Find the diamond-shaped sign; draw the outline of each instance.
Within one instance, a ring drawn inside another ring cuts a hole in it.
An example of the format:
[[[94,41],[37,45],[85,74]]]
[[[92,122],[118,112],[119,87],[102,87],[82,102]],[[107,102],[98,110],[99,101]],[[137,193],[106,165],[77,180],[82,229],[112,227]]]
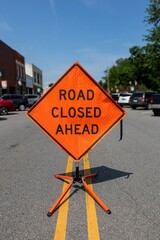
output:
[[[75,62],[68,70],[40,99],[32,108],[30,108],[27,114],[43,131],[71,156],[76,160],[80,160],[85,154],[117,124],[123,119],[126,114],[125,110],[119,106],[105,90],[94,80],[78,62]]]

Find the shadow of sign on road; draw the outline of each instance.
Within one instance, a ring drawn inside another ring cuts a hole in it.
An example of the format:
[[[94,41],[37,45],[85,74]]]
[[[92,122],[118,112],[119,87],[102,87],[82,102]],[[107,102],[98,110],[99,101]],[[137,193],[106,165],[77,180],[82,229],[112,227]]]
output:
[[[92,183],[93,185],[97,183],[103,182],[115,179],[123,177],[125,177],[125,179],[128,179],[131,174],[133,174],[134,173],[122,171],[114,169],[104,166],[100,166],[98,167],[91,168],[89,169],[85,169],[85,171],[90,171],[92,175],[93,174],[96,173],[97,175],[96,177],[92,178]],[[75,188],[73,192],[64,200],[61,202],[56,210],[61,206],[74,194],[81,189],[84,191],[85,191],[85,189],[83,185],[75,183],[73,186]],[[67,175],[74,176],[75,176],[76,173],[74,171],[72,172],[67,172]],[[84,173],[84,170],[80,170],[79,172],[83,177]],[[60,179],[64,182],[69,182],[66,180],[64,180]],[[60,173],[63,175],[65,175],[65,173]],[[88,184],[89,186],[89,183]]]
[[[112,180],[118,178],[125,177],[125,179],[129,178],[130,175],[134,173],[122,171],[114,169],[104,166],[97,166],[99,167],[89,168],[91,169],[86,169],[86,171],[90,171],[92,173],[90,174],[96,173],[97,175],[96,177],[92,178],[92,183],[94,184],[107,181]],[[74,176],[75,174],[74,170],[73,172],[71,172],[67,173],[67,175]],[[84,174],[83,170],[80,170],[80,175],[84,175]],[[65,175],[66,173],[60,173],[61,175]]]
[[[98,167],[92,168],[90,169],[91,173],[97,173],[97,177],[93,178],[92,180],[93,184],[94,184],[107,181],[122,177],[129,178],[130,175],[133,174],[133,173],[122,171],[114,169],[104,166],[100,166]]]

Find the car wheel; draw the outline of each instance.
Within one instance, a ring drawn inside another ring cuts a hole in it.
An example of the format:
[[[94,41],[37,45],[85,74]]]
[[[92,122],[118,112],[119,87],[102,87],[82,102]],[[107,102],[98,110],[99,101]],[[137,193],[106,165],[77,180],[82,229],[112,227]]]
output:
[[[136,109],[136,106],[132,106],[132,109]]]
[[[8,109],[5,107],[1,107],[0,110],[0,115],[7,115],[8,113]]]
[[[24,104],[20,104],[19,107],[19,108],[20,111],[24,111],[25,109],[25,105]]]
[[[146,109],[149,110],[151,109],[150,104],[147,104]]]
[[[155,116],[159,116],[160,114],[160,112],[157,110],[153,110],[153,112]]]

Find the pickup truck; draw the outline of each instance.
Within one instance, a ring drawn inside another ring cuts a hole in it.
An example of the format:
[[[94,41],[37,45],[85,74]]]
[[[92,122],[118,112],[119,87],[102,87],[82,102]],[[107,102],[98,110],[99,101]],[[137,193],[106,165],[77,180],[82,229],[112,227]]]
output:
[[[160,93],[156,93],[158,94],[153,94],[150,99],[150,110],[151,108],[155,116],[160,116]]]

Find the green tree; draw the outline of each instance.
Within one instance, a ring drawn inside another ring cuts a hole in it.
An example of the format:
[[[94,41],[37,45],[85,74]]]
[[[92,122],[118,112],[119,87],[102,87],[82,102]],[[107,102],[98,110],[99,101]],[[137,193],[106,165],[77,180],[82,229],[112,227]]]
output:
[[[122,86],[126,86],[129,85],[129,82],[134,82],[135,78],[134,75],[135,69],[130,58],[127,58],[123,59],[118,59],[116,62],[118,70],[118,80],[119,80],[118,84]]]
[[[130,49],[130,58],[134,71],[134,79],[139,85],[144,84],[148,84],[149,62],[149,55],[148,50],[149,52],[149,46],[139,47],[140,46],[135,46],[131,48]]]
[[[160,45],[160,0],[150,0],[150,4],[149,5],[146,9],[146,14],[147,14],[144,20],[147,24],[151,26],[150,29],[146,30],[148,31],[148,35],[145,35],[144,37],[146,41],[154,44],[155,45]]]
[[[115,66],[114,64],[109,70],[108,68],[105,72],[105,76],[103,77],[104,83],[103,81],[103,86],[107,86],[107,90],[108,88],[112,91],[114,91],[116,87],[117,88],[121,91],[127,90],[128,85],[129,87],[129,82],[133,82],[135,80],[134,77],[134,67],[132,63],[131,59],[127,58],[123,59],[123,58],[116,60]]]
[[[103,78],[102,76],[102,78],[99,82],[99,83],[103,88],[109,92],[108,81],[108,69],[104,71],[105,75]]]
[[[111,90],[114,89],[117,83],[118,76],[117,73],[117,68],[115,65],[113,66],[109,69],[108,67],[107,70],[104,71],[105,75],[104,78],[103,76],[101,81],[99,81],[100,85],[109,92],[113,91]]]
[[[54,84],[52,83],[50,83],[49,82],[48,87],[50,87]]]
[[[143,35],[144,39],[147,43],[144,47],[134,46],[130,49],[130,57],[123,59],[118,59],[114,65],[110,69],[106,69],[102,84],[105,86],[110,86],[110,89],[116,86],[124,90],[126,86],[129,82],[133,84],[133,83],[137,82],[142,88],[142,86],[156,91],[160,91],[160,0],[150,0],[150,4],[146,9],[146,15],[144,21],[148,24],[149,29],[147,30],[148,34],[144,36]]]
[[[149,66],[150,66],[149,79],[150,82],[152,83],[154,91],[155,90],[159,90],[160,92],[160,0],[150,0],[150,4],[149,5],[147,9],[146,7],[146,13],[145,22],[149,25],[148,34],[144,36],[144,39],[149,43],[147,46],[148,54],[148,58],[147,58]]]

